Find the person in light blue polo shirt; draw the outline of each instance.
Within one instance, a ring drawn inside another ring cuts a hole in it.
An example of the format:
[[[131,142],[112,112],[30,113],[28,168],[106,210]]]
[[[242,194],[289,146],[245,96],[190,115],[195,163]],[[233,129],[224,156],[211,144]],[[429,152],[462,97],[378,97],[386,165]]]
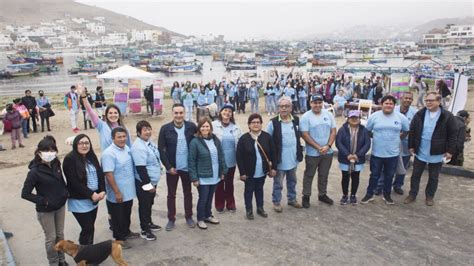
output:
[[[382,173],[385,178],[384,184],[383,200],[389,205],[395,204],[391,198],[391,191],[392,179],[395,173],[398,162],[398,158],[401,151],[400,149],[401,139],[405,137],[409,130],[409,123],[407,118],[398,112],[394,112],[394,108],[396,103],[396,98],[390,95],[381,98],[382,110],[374,113],[368,119],[366,128],[372,133],[372,152],[370,160],[370,168],[371,172],[370,176],[369,183],[365,197],[361,201],[362,205],[374,200],[373,196],[375,188]]]
[[[336,125],[334,117],[331,113],[323,108],[323,96],[319,94],[311,95],[311,110],[307,111],[302,117],[300,121],[300,129],[302,136],[306,143],[306,154],[305,158],[306,166],[303,182],[303,192],[302,207],[306,208],[310,208],[310,201],[312,182],[317,169],[318,171],[318,200],[332,206],[333,200],[327,196],[327,188],[329,171],[332,163],[332,156],[333,152],[330,146],[335,142],[336,132]]]
[[[138,174],[135,181],[137,196],[139,203],[139,215],[141,230],[141,237],[149,241],[156,240],[156,236],[151,232],[161,230],[160,226],[153,224],[151,216],[152,212],[152,208],[156,194],[156,187],[160,179],[161,173],[161,165],[160,154],[157,146],[151,142],[152,127],[149,122],[142,120],[137,123],[136,128],[138,137],[132,146],[131,150],[131,154]]]
[[[402,114],[407,118],[410,124],[414,116],[418,110],[411,105],[413,101],[413,93],[409,91],[403,93],[400,104],[395,107],[395,112]],[[405,169],[407,169],[409,165],[411,155],[408,148],[408,135],[402,139],[401,144],[402,145],[401,150],[400,156],[402,157],[402,161]],[[404,183],[405,174],[396,174],[393,183],[393,191],[400,195],[404,194],[402,187]],[[384,180],[383,173],[379,179],[377,187],[375,191],[375,195],[380,194],[383,188]]]
[[[101,159],[103,171],[106,177],[106,191],[107,197],[106,201],[110,211],[113,231],[113,235],[115,239],[124,241],[130,238],[138,238],[139,234],[130,232],[130,219],[133,200],[136,196],[135,183],[135,175],[133,159],[131,155],[130,148],[126,145],[127,137],[127,130],[121,127],[117,127],[112,130],[112,135],[113,143],[104,151]],[[125,241],[122,248],[130,248],[130,245]]]

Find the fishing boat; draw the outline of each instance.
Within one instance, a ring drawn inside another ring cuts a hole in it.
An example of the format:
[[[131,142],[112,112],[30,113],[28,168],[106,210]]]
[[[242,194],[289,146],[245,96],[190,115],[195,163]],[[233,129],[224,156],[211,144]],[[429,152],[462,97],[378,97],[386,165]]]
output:
[[[369,62],[371,64],[383,63],[387,63],[387,59],[370,59]]]
[[[337,64],[337,62],[332,60],[322,59],[316,59],[316,58],[311,61],[313,67],[314,66],[336,66]]]
[[[17,53],[16,54],[7,56],[10,61],[14,64],[33,63],[37,65],[54,65],[63,64],[63,58],[62,56],[54,55],[44,54],[40,52],[30,52],[21,51]]]
[[[86,65],[74,67],[70,69],[68,69],[68,74],[73,75],[88,76],[92,75],[96,75],[104,73],[108,70],[106,66],[89,64],[84,64]]]
[[[408,55],[403,57],[404,60],[428,60],[432,58],[430,55]]]
[[[223,53],[219,53],[217,52],[212,54],[213,60],[214,61],[224,61],[225,59],[225,54]]]
[[[7,66],[5,70],[6,74],[9,76],[14,77],[29,76],[34,75],[39,73],[39,68],[36,64],[32,63],[24,63],[22,64],[12,64]]]
[[[359,63],[366,62],[366,59],[362,58],[347,58],[346,61],[348,63]]]
[[[257,65],[256,65],[255,61],[246,60],[244,61],[228,61],[226,65],[226,69],[227,71],[236,70],[253,70],[257,69]]]
[[[39,68],[39,72],[42,73],[50,73],[57,72],[59,71],[59,67],[56,65],[42,65],[38,66]]]
[[[172,62],[174,63],[166,68],[165,67],[165,71],[169,73],[183,73],[198,72],[202,70],[202,66],[203,66],[202,62],[196,60],[192,62],[185,62],[187,61],[179,62]]]

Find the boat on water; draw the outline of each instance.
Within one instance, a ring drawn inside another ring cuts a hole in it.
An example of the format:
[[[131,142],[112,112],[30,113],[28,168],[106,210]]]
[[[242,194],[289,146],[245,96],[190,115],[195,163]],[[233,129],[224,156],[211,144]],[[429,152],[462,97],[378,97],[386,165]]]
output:
[[[236,70],[256,70],[257,68],[256,62],[254,61],[248,60],[244,60],[242,61],[228,61],[226,64],[226,69],[227,71]]]
[[[404,60],[428,60],[432,58],[430,55],[408,55],[403,57]]]
[[[7,66],[5,70],[6,75],[10,77],[14,77],[29,76],[37,74],[40,72],[40,69],[36,64],[32,63],[25,63],[21,64],[15,64],[7,65]]]
[[[225,54],[223,53],[214,53],[212,54],[213,60],[214,61],[224,61],[225,59]]]
[[[172,73],[183,73],[198,72],[202,70],[203,64],[203,63],[197,60],[190,62],[175,62],[171,65],[166,68],[165,67],[165,72]]]
[[[346,58],[346,62],[349,63],[359,63],[366,62],[367,60],[363,58]]]
[[[336,66],[337,64],[337,62],[332,60],[324,59],[317,59],[315,58],[311,61],[313,67],[314,66]]]
[[[14,64],[35,63],[33,64],[40,65],[58,65],[63,64],[63,57],[58,55],[50,54],[43,54],[42,52],[34,51],[36,52],[30,51],[21,51],[15,54],[7,56],[10,61]]]
[[[38,66],[39,68],[39,72],[42,73],[50,73],[57,72],[59,71],[59,67],[56,65],[40,65]]]
[[[98,56],[98,57],[89,56],[87,57],[80,57],[76,59],[76,63],[80,66],[88,65],[91,64],[95,65],[102,64],[109,64],[117,62],[115,61],[117,60],[113,57]]]
[[[88,76],[92,75],[96,75],[104,73],[108,70],[107,66],[90,64],[85,64],[85,65],[74,67],[70,69],[68,69],[68,74],[73,75]]]
[[[387,59],[371,59],[370,58],[369,63],[372,64],[385,63],[383,64],[387,63]]]

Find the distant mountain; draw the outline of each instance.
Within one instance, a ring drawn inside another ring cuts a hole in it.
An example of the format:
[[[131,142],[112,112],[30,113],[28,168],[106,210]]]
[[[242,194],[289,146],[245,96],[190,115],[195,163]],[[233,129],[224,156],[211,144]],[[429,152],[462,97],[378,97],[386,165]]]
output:
[[[394,39],[418,41],[422,39],[423,35],[434,29],[444,29],[447,24],[455,24],[459,25],[468,24],[474,24],[474,17],[467,17],[463,18],[445,18],[433,20],[423,24],[412,27],[409,25],[403,24],[389,27],[360,25],[354,26],[329,33],[316,36],[318,38],[341,39],[341,38],[354,40],[359,39]]]
[[[42,22],[51,22],[58,19],[77,18],[84,18],[90,21],[94,21],[93,17],[104,17],[105,21],[104,25],[107,31],[123,32],[134,29],[141,30],[149,29],[152,30],[158,30],[168,33],[173,36],[182,36],[184,35],[169,30],[165,28],[151,25],[134,18],[101,8],[74,2],[73,0],[0,0],[0,30],[4,29],[6,25],[33,25]]]

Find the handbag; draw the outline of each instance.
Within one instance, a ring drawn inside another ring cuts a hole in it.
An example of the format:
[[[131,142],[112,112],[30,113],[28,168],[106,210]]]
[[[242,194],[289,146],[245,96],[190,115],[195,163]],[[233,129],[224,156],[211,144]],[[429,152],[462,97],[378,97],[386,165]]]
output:
[[[257,144],[257,145],[260,149],[262,152],[269,167],[269,172],[272,168],[272,163],[269,159],[263,148],[258,141],[259,140],[255,140]]]
[[[50,108],[47,109],[48,115],[48,117],[51,117],[55,116],[55,115],[54,111]]]

